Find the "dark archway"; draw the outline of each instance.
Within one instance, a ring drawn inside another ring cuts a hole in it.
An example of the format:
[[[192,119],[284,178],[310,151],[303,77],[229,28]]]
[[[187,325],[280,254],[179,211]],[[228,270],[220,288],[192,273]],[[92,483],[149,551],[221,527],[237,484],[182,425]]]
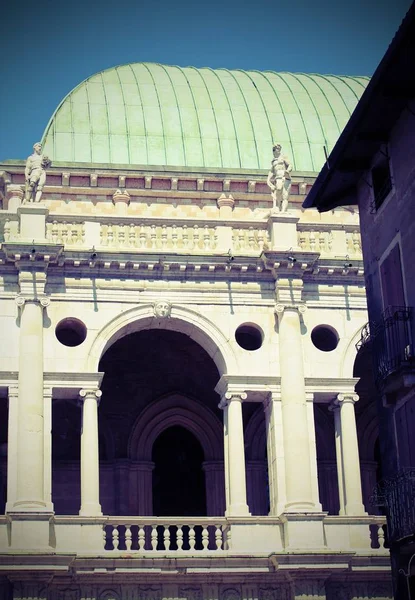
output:
[[[202,447],[194,435],[183,427],[179,426],[172,426],[161,433],[153,445],[152,458],[155,465],[153,473],[153,510],[155,516],[206,516],[206,491],[205,480],[202,465],[204,459]]]

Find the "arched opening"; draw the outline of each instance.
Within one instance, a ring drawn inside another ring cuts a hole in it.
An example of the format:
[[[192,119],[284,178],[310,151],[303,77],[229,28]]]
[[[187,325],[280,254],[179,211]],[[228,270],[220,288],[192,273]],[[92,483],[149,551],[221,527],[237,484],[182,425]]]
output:
[[[100,458],[100,500],[104,514],[129,515],[143,515],[195,516],[224,514],[224,503],[212,499],[224,494],[222,412],[218,407],[219,398],[214,389],[219,379],[217,366],[206,350],[189,336],[174,330],[157,328],[136,331],[121,338],[111,345],[100,360],[99,370],[105,373],[101,388],[103,392],[99,408],[99,430],[104,433],[106,451]],[[211,490],[212,485],[221,487],[220,494],[206,493],[205,486]],[[185,473],[190,480],[187,485]]]
[[[152,459],[154,463],[153,480],[153,512],[155,516],[201,516],[206,515],[207,508],[206,503],[206,489],[203,468],[204,457],[202,447],[194,435],[182,426],[173,426],[162,432],[154,443],[152,453]]]

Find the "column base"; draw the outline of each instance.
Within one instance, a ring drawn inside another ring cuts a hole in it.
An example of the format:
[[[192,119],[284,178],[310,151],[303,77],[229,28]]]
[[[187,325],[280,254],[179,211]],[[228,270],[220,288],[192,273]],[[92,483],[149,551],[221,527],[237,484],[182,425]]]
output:
[[[249,508],[247,504],[231,504],[225,512],[225,517],[251,516],[251,513],[249,512]]]
[[[53,513],[54,511],[53,503],[48,502],[48,503],[43,502],[31,501],[21,500],[23,501],[7,502],[6,507],[5,514],[14,513]]]
[[[282,512],[287,513],[321,513],[322,509],[320,504],[316,505],[314,502],[302,501],[295,501],[286,503],[284,508]]]
[[[88,517],[93,516],[102,516],[102,512],[101,505],[98,503],[84,503],[81,507],[79,513],[80,516],[84,516]]]

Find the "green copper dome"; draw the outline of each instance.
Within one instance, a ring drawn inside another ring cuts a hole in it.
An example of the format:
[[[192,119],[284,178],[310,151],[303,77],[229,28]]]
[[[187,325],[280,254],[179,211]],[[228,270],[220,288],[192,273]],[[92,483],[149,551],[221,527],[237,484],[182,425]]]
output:
[[[268,169],[272,156],[272,147],[274,140],[282,144],[284,154],[291,158],[296,171],[319,171],[325,159],[323,146],[330,152],[369,81],[367,77],[345,77],[283,73],[169,66],[150,63],[135,63],[112,68],[91,76],[71,91],[57,108],[43,135],[44,151],[52,160],[59,161],[139,165],[154,165],[240,169]]]

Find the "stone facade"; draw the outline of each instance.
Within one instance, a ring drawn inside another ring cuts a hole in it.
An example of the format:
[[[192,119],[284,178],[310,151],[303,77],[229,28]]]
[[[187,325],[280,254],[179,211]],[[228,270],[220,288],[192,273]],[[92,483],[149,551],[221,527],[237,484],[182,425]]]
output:
[[[59,166],[49,168],[41,204],[22,205],[23,163],[2,165],[1,327],[7,342],[0,349],[0,380],[2,420],[2,476],[5,516],[0,518],[0,542],[5,591],[12,585],[14,598],[100,598],[265,599],[390,599],[388,553],[384,546],[383,518],[369,502],[376,479],[377,424],[373,401],[364,391],[356,395],[356,343],[367,317],[357,212],[341,209],[322,215],[300,209],[313,178],[293,173],[288,213],[271,215],[272,200],[266,187],[266,172],[176,172]]]

